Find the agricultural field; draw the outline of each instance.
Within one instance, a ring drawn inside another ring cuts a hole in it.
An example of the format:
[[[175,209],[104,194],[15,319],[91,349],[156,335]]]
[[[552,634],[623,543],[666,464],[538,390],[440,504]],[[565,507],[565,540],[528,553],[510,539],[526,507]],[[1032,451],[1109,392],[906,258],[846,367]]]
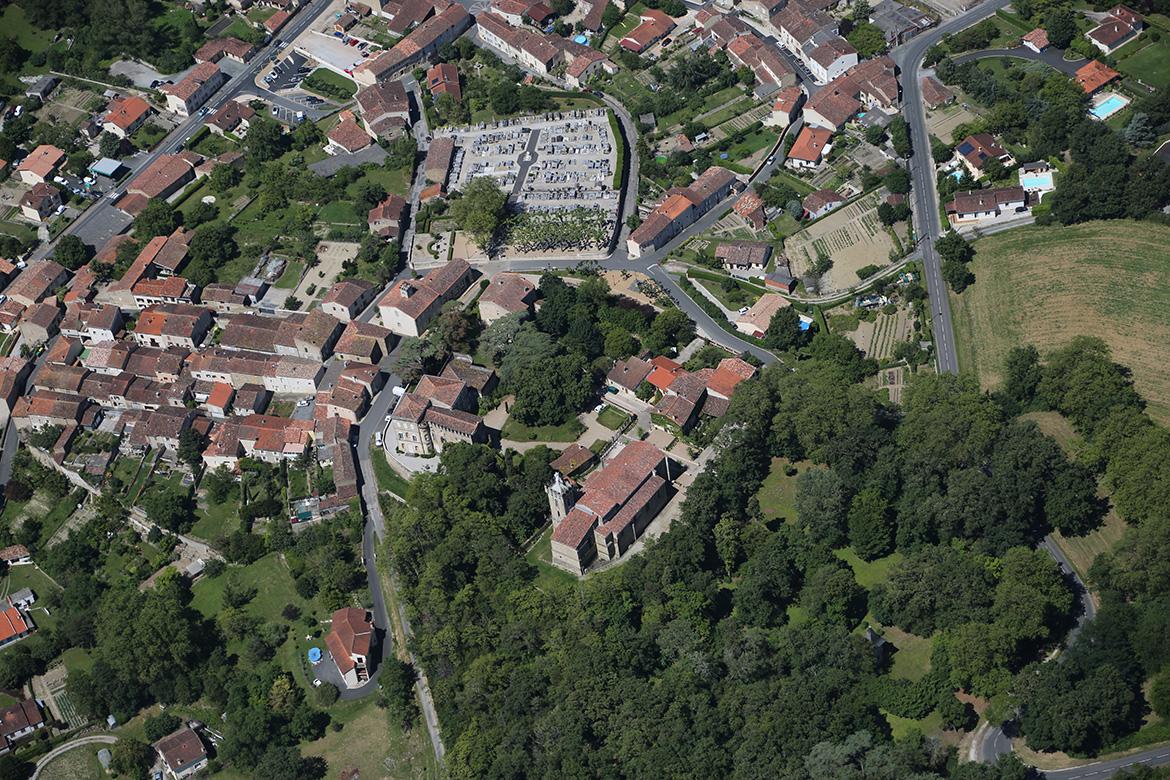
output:
[[[1025,227],[978,240],[970,268],[977,281],[961,295],[952,297],[960,369],[977,376],[984,388],[999,385],[1004,358],[1011,347],[1032,342],[1042,351],[1060,346],[1076,335],[1097,335],[1111,347],[1114,359],[1132,370],[1136,388],[1147,400],[1149,414],[1162,424],[1170,423],[1170,321],[1164,315],[1170,305],[1170,286],[1165,284],[1166,247],[1170,242],[1170,228],[1152,223],[1115,220],[1065,227]]]
[[[856,270],[872,264],[886,265],[895,244],[877,217],[877,206],[881,196],[878,191],[862,199],[842,207],[786,240],[784,253],[789,257],[794,275],[801,276],[822,256],[830,258],[833,264],[822,287],[824,292],[846,289],[861,282]],[[895,230],[905,229],[896,224]]]

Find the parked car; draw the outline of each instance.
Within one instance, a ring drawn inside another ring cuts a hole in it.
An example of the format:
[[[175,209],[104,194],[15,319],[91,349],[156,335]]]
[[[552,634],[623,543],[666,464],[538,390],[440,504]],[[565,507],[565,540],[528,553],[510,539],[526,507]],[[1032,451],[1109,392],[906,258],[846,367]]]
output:
[[[375,433],[374,441],[375,446],[381,448],[383,445],[383,435],[381,431]]]

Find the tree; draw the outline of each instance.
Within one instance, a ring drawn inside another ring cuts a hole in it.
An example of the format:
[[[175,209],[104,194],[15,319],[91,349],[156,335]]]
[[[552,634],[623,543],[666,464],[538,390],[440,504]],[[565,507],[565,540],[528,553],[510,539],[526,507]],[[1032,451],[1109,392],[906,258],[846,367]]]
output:
[[[945,234],[935,242],[935,247],[943,261],[955,261],[965,263],[970,261],[974,256],[974,251],[970,244],[960,235],[952,229]]]
[[[1049,41],[1052,46],[1059,49],[1066,49],[1078,34],[1075,17],[1070,8],[1053,9],[1046,18],[1044,26],[1048,34]]]
[[[897,194],[906,194],[910,192],[911,186],[909,171],[901,166],[896,166],[887,173],[883,179],[883,183],[890,192]]]
[[[170,713],[161,713],[157,715],[147,717],[144,723],[144,735],[149,743],[157,742],[180,728],[183,724],[180,718]]]
[[[152,748],[144,742],[131,738],[123,737],[116,742],[111,750],[111,767],[116,773],[134,778],[146,778],[148,771],[155,761],[155,754]]]
[[[664,353],[671,347],[681,347],[693,340],[695,334],[694,323],[680,310],[674,307],[669,307],[658,313],[651,324],[650,330],[645,339],[645,346],[654,353]]]
[[[418,709],[414,691],[414,686],[417,675],[413,666],[409,663],[392,657],[387,659],[381,675],[381,693],[379,704],[389,710],[392,716],[401,726],[408,727],[417,719]]]
[[[452,216],[463,230],[481,247],[486,247],[503,221],[507,197],[492,178],[478,175],[467,184],[462,197],[452,201],[450,211]]]
[[[177,453],[180,460],[186,464],[193,472],[198,470],[202,464],[202,454],[207,443],[206,438],[194,429],[188,428],[180,432],[179,445]]]
[[[60,237],[53,253],[53,259],[69,270],[74,271],[88,263],[93,253],[92,249],[73,233]]]
[[[1005,360],[1003,389],[1002,394],[1015,410],[1023,410],[1029,407],[1033,402],[1043,374],[1038,350],[1032,345],[1011,347]]]
[[[843,482],[836,472],[830,469],[813,468],[805,471],[796,480],[795,505],[798,523],[809,531],[815,540],[830,547],[839,547],[845,540],[848,500]]]
[[[1151,146],[1157,138],[1157,134],[1147,114],[1138,112],[1132,116],[1123,133],[1125,141],[1136,147],[1143,148]]]
[[[888,48],[883,32],[878,26],[867,21],[861,21],[855,23],[852,29],[846,37],[848,41],[857,51],[860,57],[869,58],[885,52]]]
[[[806,344],[808,339],[807,331],[802,330],[799,315],[791,306],[786,306],[777,310],[770,320],[768,328],[763,339],[765,346],[784,351],[795,350]]]
[[[1151,686],[1149,696],[1150,705],[1159,716],[1164,718],[1170,716],[1170,667],[1162,671],[1154,677]]]
[[[181,214],[169,203],[163,198],[150,199],[134,221],[134,233],[137,240],[144,242],[156,236],[165,235],[170,235],[182,222]]]
[[[238,169],[230,165],[217,165],[212,170],[208,176],[208,184],[212,191],[221,194],[225,193],[229,190],[238,185],[242,179],[242,172]]]
[[[275,159],[283,154],[287,146],[287,140],[282,126],[270,117],[259,114],[251,122],[244,143],[245,150],[250,158],[259,162],[267,162]]]
[[[897,115],[891,122],[888,128],[889,135],[895,152],[901,157],[905,158],[910,156],[913,152],[909,126],[903,116]]]
[[[974,726],[978,718],[971,704],[959,700],[952,691],[948,690],[940,697],[937,709],[944,728],[948,730],[968,730]]]
[[[512,415],[526,425],[559,425],[581,410],[585,405],[592,392],[593,378],[584,357],[578,354],[558,355],[547,361],[526,367],[517,379],[516,400],[512,408]]]
[[[824,565],[812,571],[808,576],[801,592],[800,605],[811,616],[851,628],[864,617],[866,606],[865,590],[857,583],[852,570],[847,566],[838,562]]]
[[[614,327],[605,335],[604,346],[604,353],[608,356],[618,360],[626,358],[635,353],[639,346],[637,341],[626,329],[619,327]]]
[[[888,502],[878,489],[868,488],[855,495],[851,503],[848,516],[848,528],[850,545],[862,560],[871,560],[882,557],[890,552],[893,544],[894,527]]]
[[[173,532],[183,532],[189,528],[194,519],[189,490],[184,488],[172,488],[159,486],[146,490],[140,502],[149,518],[163,528]]]
[[[100,136],[98,142],[99,153],[104,157],[113,158],[119,157],[121,153],[124,141],[120,138],[112,133],[105,131]]]
[[[208,472],[204,476],[202,485],[207,491],[209,499],[216,504],[223,504],[235,488],[236,482],[234,475],[227,469],[226,465],[222,465],[216,469]]]
[[[955,293],[961,293],[976,280],[974,276],[968,269],[964,263],[951,260],[944,260],[941,265],[941,273],[943,278],[951,287]]]

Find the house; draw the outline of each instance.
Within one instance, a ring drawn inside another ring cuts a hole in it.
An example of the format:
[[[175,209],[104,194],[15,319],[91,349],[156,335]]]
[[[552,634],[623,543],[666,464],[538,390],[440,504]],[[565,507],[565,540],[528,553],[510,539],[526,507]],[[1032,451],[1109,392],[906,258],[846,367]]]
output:
[[[365,129],[370,135],[380,138],[396,138],[410,125],[410,106],[407,94],[400,81],[386,81],[359,90],[355,96]]]
[[[102,126],[103,130],[123,139],[127,138],[139,129],[153,112],[153,108],[143,99],[135,95],[115,98],[109,105]]]
[[[894,61],[889,56],[881,56],[859,63],[831,81],[806,102],[803,108],[803,116],[806,124],[838,131],[863,108],[890,116],[897,112],[900,100],[900,94]]]
[[[1087,32],[1085,36],[1089,41],[1106,55],[1111,54],[1126,43],[1136,38],[1141,32],[1144,27],[1144,18],[1134,10],[1122,5],[1118,5],[1109,10],[1101,24]]]
[[[528,16],[528,10],[532,3],[522,0],[492,0],[490,7],[490,11],[494,14],[500,16],[512,26],[519,27],[523,24],[524,17]]]
[[[210,132],[222,136],[231,133],[242,139],[245,135],[256,112],[249,104],[233,100],[228,100],[208,118],[206,123]]]
[[[448,94],[457,102],[461,100],[461,89],[458,68],[454,63],[441,63],[430,68],[426,74],[426,82],[432,96],[436,101],[441,94]]]
[[[960,142],[955,151],[955,159],[966,168],[973,178],[977,180],[982,177],[984,168],[989,160],[996,159],[1005,166],[1013,165],[1016,160],[999,143],[994,137],[987,133],[979,133],[968,136]]]
[[[1106,85],[1122,77],[1119,72],[1097,60],[1092,60],[1075,71],[1074,79],[1082,88],[1086,94],[1092,95]]]
[[[88,399],[74,394],[40,390],[35,390],[17,399],[13,407],[12,418],[18,430],[22,431],[47,425],[58,425],[65,426],[79,421],[89,404]]]
[[[402,395],[391,414],[386,445],[406,454],[423,457],[441,453],[447,442],[482,443],[488,438],[481,418],[470,411],[476,395],[474,389],[458,379],[425,375],[421,378],[414,391]]]
[[[399,195],[391,194],[383,201],[368,211],[367,221],[371,232],[389,241],[398,241],[402,235],[407,205],[406,201]]]
[[[1027,195],[1023,188],[1019,186],[954,193],[954,199],[945,206],[948,220],[952,226],[976,225],[1006,215],[1014,215],[1028,212]]]
[[[78,339],[85,343],[114,341],[121,333],[124,323],[121,311],[117,306],[81,302],[67,307],[64,318],[60,324],[60,330],[64,337]]]
[[[395,283],[378,303],[382,324],[396,334],[406,336],[418,336],[425,330],[428,323],[439,311],[444,303],[461,295],[469,286],[472,273],[470,265],[465,260],[456,260],[430,271],[426,276],[416,280],[401,280]]]
[[[164,348],[176,346],[192,350],[196,349],[210,330],[212,325],[212,317],[209,309],[189,304],[178,303],[154,305],[142,311],[132,333],[135,341],[140,345]]]
[[[457,3],[453,3],[431,18],[424,21],[391,48],[371,57],[354,69],[353,78],[358,85],[367,86],[395,79],[418,64],[432,57],[440,47],[455,40],[473,24],[474,20],[464,7]]]
[[[871,8],[868,20],[882,31],[885,40],[891,48],[905,43],[923,31],[933,26],[937,22],[933,17],[914,8],[893,0],[881,0]]]
[[[772,247],[769,243],[743,240],[733,240],[720,243],[715,250],[715,258],[721,262],[725,270],[734,275],[741,276],[749,276],[762,274],[772,253]]]
[[[375,141],[358,123],[352,111],[344,110],[339,115],[339,121],[327,134],[328,143],[325,148],[326,152],[332,155],[345,154],[353,154],[367,148]]]
[[[325,639],[326,645],[342,676],[343,682],[348,689],[358,687],[369,681],[371,669],[370,664],[375,637],[371,613],[365,610],[352,607],[346,607],[333,612],[331,629]]]
[[[200,736],[191,727],[184,727],[154,743],[153,747],[163,762],[165,776],[174,780],[180,780],[196,773],[207,767],[210,758]]]
[[[785,165],[799,170],[808,170],[815,169],[821,162],[824,157],[831,149],[831,143],[832,134],[828,129],[807,125],[802,128],[785,161]]]
[[[387,26],[388,31],[393,34],[401,36],[413,27],[423,22],[433,15],[438,9],[438,3],[433,5],[425,0],[402,0],[395,10]]]
[[[278,11],[264,21],[263,25],[267,33],[271,36],[275,35],[291,18],[291,14],[287,11],[282,9]]]
[[[780,295],[773,293],[766,293],[753,304],[746,314],[740,316],[735,325],[738,330],[748,335],[761,338],[766,334],[773,317],[777,311],[790,305],[789,301]]]
[[[55,261],[49,260],[33,261],[15,277],[4,291],[9,299],[25,307],[30,307],[52,295],[69,280],[69,272]]]
[[[319,308],[313,308],[301,322],[293,338],[296,354],[301,357],[322,362],[332,355],[334,347],[344,327],[342,322]]]
[[[802,205],[808,219],[818,219],[846,203],[846,199],[834,190],[822,189],[813,192],[804,198]]]
[[[253,56],[256,50],[254,46],[234,37],[229,36],[209,41],[195,51],[194,58],[197,63],[209,62],[214,63],[225,57],[240,63],[245,63]]]
[[[737,67],[746,67],[752,71],[758,85],[756,91],[758,97],[772,94],[780,89],[796,86],[797,80],[795,72],[776,47],[749,31],[734,38],[725,48],[731,62]]]
[[[214,382],[211,390],[203,404],[212,418],[222,419],[228,416],[232,409],[232,402],[236,393],[235,389],[229,384],[221,382]]]
[[[30,635],[36,629],[30,616],[10,604],[0,611],[0,648],[16,643]]]
[[[26,89],[25,93],[26,97],[32,98],[36,98],[44,103],[60,81],[56,77],[50,76],[43,76]]]
[[[389,352],[393,337],[392,333],[387,329],[373,323],[367,323],[354,320],[348,322],[335,346],[334,352],[341,360],[372,364],[378,364]]]
[[[936,109],[955,100],[955,94],[948,88],[941,84],[938,80],[931,76],[921,78],[921,92],[923,100],[926,106],[931,109]]]
[[[521,274],[502,272],[493,277],[488,286],[482,293],[478,301],[480,318],[488,325],[502,317],[517,313],[527,314],[531,308],[536,288],[532,282]]]
[[[55,299],[50,299],[34,305],[26,310],[22,318],[20,326],[22,334],[27,342],[31,344],[45,344],[59,332],[58,323],[61,317],[61,311]]]
[[[552,38],[541,33],[523,28],[514,27],[501,18],[490,12],[478,15],[476,21],[479,38],[487,44],[500,50],[517,61],[524,68],[542,75],[548,75],[555,65],[562,60],[561,48],[557,46]]]
[[[676,25],[673,19],[665,13],[656,9],[645,9],[640,15],[640,24],[626,36],[618,42],[621,47],[636,54],[640,54],[659,41],[675,29]]]
[[[181,80],[174,84],[164,84],[158,88],[166,97],[168,110],[181,116],[190,116],[191,112],[199,108],[226,82],[227,78],[217,65],[211,62],[204,62],[197,65]]]
[[[529,6],[527,13],[533,24],[539,28],[543,28],[547,25],[552,22],[556,15],[551,8],[541,2],[536,2]]]
[[[1022,41],[1023,45],[1036,53],[1040,53],[1047,49],[1050,45],[1049,38],[1046,30],[1042,28],[1036,28],[1023,36]]]
[[[377,294],[378,288],[372,283],[362,279],[353,278],[337,282],[328,290],[318,306],[321,310],[343,322],[347,322],[355,318],[367,308]]]
[[[440,375],[446,378],[457,379],[475,390],[481,396],[488,396],[495,390],[498,380],[494,371],[489,368],[472,364],[470,356],[457,354],[446,365]]]
[[[618,360],[607,374],[606,381],[607,387],[612,388],[618,395],[628,398],[636,398],[637,389],[646,379],[653,369],[653,365],[648,361],[638,357],[631,357],[625,360]]]
[[[667,192],[666,198],[650,212],[640,225],[631,232],[627,240],[627,250],[632,258],[638,258],[647,250],[658,249],[728,196],[737,180],[734,173],[725,168],[712,165],[689,186],[683,189],[673,188]]]
[[[0,549],[0,560],[7,566],[32,564],[32,559],[31,554],[26,546],[21,544],[16,544]]]
[[[364,387],[354,382],[341,379],[331,388],[319,390],[316,396],[315,415],[317,419],[339,418],[356,425],[369,409],[370,397]],[[368,327],[379,328],[375,324]],[[351,323],[351,325],[360,325],[360,323]]]
[[[782,129],[787,128],[796,118],[805,98],[805,94],[800,86],[793,86],[782,89],[776,93],[773,100],[772,112],[765,120],[765,125],[776,126]]]
[[[770,26],[776,33],[781,45],[802,61],[818,84],[824,84],[834,79],[859,62],[856,50],[839,35],[839,26],[837,21],[812,3],[792,0],[770,17]]]
[[[551,556],[553,564],[575,574],[582,574],[595,559],[612,560],[623,554],[640,537],[651,520],[660,512],[672,493],[671,484],[678,469],[662,451],[645,441],[627,443],[616,456],[588,477],[581,488],[568,485],[559,472],[554,472],[554,481],[546,488],[553,525]]]
[[[751,224],[752,228],[758,231],[766,229],[766,219],[763,199],[757,193],[754,188],[748,187],[737,200],[733,206],[733,211]]]
[[[143,309],[157,304],[184,303],[188,304],[193,303],[196,297],[197,290],[196,286],[180,276],[170,276],[151,279],[141,279],[132,286],[131,291],[136,308]]]
[[[0,710],[0,737],[4,738],[0,746],[0,755],[8,753],[18,744],[39,729],[44,728],[46,724],[37,701],[33,699],[24,699],[10,706]]]
[[[33,185],[20,199],[21,214],[31,221],[41,222],[53,215],[58,207],[62,205],[60,189],[53,185],[43,182]]]
[[[37,184],[44,183],[52,178],[66,159],[66,153],[53,145],[43,144],[38,146],[23,159],[15,169],[21,181],[26,184]]]
[[[454,154],[455,148],[454,140],[449,137],[438,137],[433,140],[428,149],[424,162],[424,172],[428,181],[441,185],[445,184]]]
[[[128,188],[128,193],[140,195],[145,199],[168,199],[185,185],[195,179],[194,165],[187,156],[176,154],[163,154],[134,178]],[[123,208],[121,200],[118,208]],[[145,206],[145,201],[141,204]]]

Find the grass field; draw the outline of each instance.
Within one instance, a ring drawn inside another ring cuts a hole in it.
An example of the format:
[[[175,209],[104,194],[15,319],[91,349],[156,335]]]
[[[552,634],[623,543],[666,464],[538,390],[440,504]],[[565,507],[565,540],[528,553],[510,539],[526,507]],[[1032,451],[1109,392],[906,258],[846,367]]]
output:
[[[960,370],[977,376],[984,388],[999,385],[1004,357],[1012,346],[1033,343],[1042,351],[1063,345],[1075,335],[1097,335],[1111,347],[1114,360],[1132,370],[1137,389],[1148,401],[1150,415],[1163,424],[1170,422],[1170,321],[1164,314],[1170,306],[1170,285],[1164,284],[1170,227],[1144,222],[1118,220],[1065,227],[1026,227],[977,240],[976,257],[970,267],[977,281],[960,296],[951,296]]]
[[[576,578],[570,573],[553,565],[551,561],[551,537],[553,529],[550,525],[541,535],[525,557],[528,562],[537,567],[539,573],[534,583],[538,587],[542,588],[546,591],[558,586],[576,584]]]
[[[612,430],[619,430],[629,419],[630,415],[620,411],[612,406],[607,405],[598,415],[598,422],[602,425]]]
[[[276,288],[294,290],[299,283],[304,270],[304,264],[299,262],[289,262],[281,276],[275,284]]]
[[[328,762],[327,777],[340,777],[343,771],[352,768],[359,769],[361,777],[379,778],[436,780],[443,776],[436,763],[425,729],[418,725],[408,733],[390,722],[386,711],[377,707],[370,698],[359,703],[346,703],[337,708],[354,707],[350,719],[339,717],[343,724],[340,731],[329,730],[322,739],[302,745],[302,753],[307,756],[321,756]]]
[[[221,504],[215,504],[208,500],[195,511],[197,519],[191,530],[193,536],[209,541],[213,541],[232,532],[241,528],[239,513],[238,492],[233,490],[232,495]]]
[[[357,90],[356,84],[351,80],[324,68],[318,68],[312,72],[301,82],[301,87],[307,91],[314,92],[326,97],[333,97],[345,100],[351,98]]]
[[[34,53],[47,49],[51,43],[53,36],[52,32],[39,29],[32,25],[21,6],[9,3],[0,14],[0,27],[4,32],[5,36],[15,38],[22,48]]]
[[[1170,88],[1170,46],[1165,39],[1157,42],[1148,41],[1148,33],[1138,40],[1147,40],[1148,44],[1138,49],[1131,55],[1119,60],[1117,68],[1126,75],[1137,79],[1158,89]]]
[[[513,441],[522,441],[572,442],[576,440],[585,429],[583,425],[574,417],[567,422],[557,426],[545,426],[529,427],[510,416],[505,423],[501,432],[501,438]]]
[[[371,447],[371,461],[374,467],[375,475],[379,490],[389,491],[398,496],[405,498],[409,487],[409,482],[395,471],[390,465],[384,450]]]
[[[869,589],[880,583],[885,582],[888,578],[892,567],[903,559],[902,553],[896,552],[883,558],[876,559],[872,561],[864,561],[855,554],[851,548],[844,548],[833,551],[835,556],[848,564],[853,569],[856,581],[864,588]]]
[[[800,473],[808,469],[811,464],[806,461],[795,464],[797,474],[789,477],[783,472],[790,462],[785,458],[773,458],[769,474],[762,483],[758,496],[760,507],[764,517],[770,519],[782,519],[788,522],[795,521],[796,513],[794,504],[796,480]]]
[[[65,753],[56,758],[44,767],[38,776],[44,780],[100,780],[107,776],[97,758],[98,751],[103,748],[110,748],[110,745],[87,744]]]

